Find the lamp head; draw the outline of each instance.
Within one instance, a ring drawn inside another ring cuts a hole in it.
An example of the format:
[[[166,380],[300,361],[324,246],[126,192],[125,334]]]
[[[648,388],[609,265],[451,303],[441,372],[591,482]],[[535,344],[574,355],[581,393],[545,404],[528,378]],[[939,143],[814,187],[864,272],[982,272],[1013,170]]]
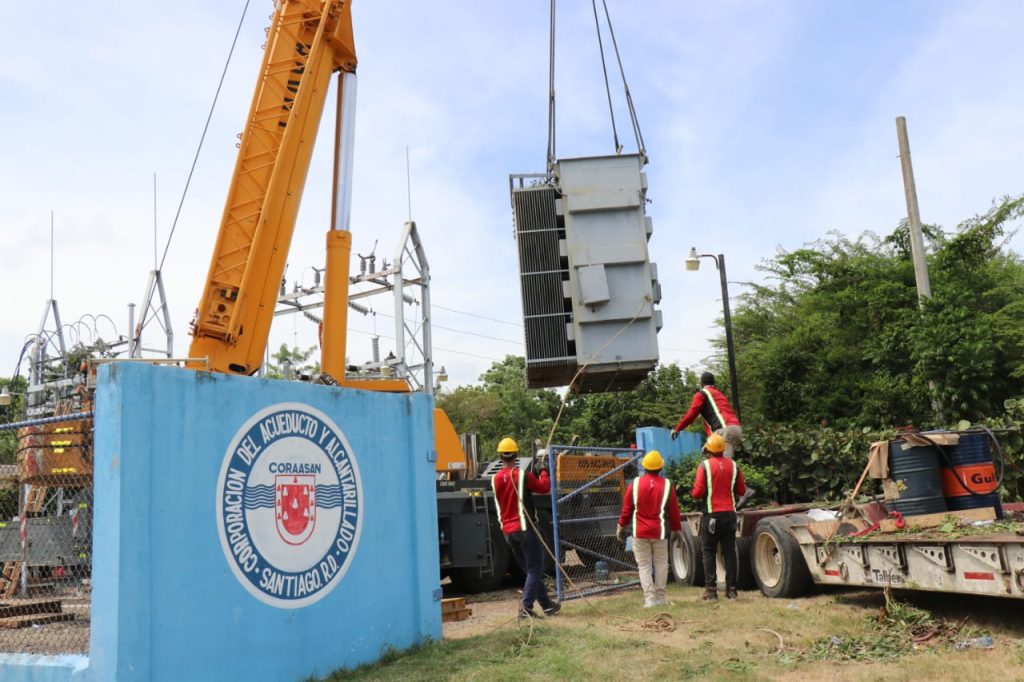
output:
[[[693,247],[685,261],[685,266],[687,271],[695,271],[699,270],[700,264],[700,260],[695,248]]]
[[[0,406],[9,406],[12,401],[12,397],[8,388],[5,386],[0,392]]]

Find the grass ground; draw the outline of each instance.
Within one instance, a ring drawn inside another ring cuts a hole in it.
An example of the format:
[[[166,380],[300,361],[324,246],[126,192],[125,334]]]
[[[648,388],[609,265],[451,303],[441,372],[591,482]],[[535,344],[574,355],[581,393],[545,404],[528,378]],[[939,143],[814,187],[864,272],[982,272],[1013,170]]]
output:
[[[641,595],[635,590],[588,602],[567,602],[558,617],[516,623],[514,598],[473,605],[486,614],[456,636],[409,652],[392,654],[376,665],[334,674],[326,680],[562,680],[566,679],[799,680],[958,680],[1024,680],[1024,613],[1016,601],[909,593],[896,596],[911,608],[897,607],[898,618],[879,623],[886,601],[878,591],[825,593],[794,600],[770,600],[755,592],[744,592],[738,601],[700,602],[698,589],[669,585],[672,606],[664,610],[674,619],[674,631],[639,631],[640,622],[654,614],[640,607]],[[907,613],[929,616],[961,630],[941,644],[912,649],[909,635],[900,624]],[[991,649],[954,650],[953,641],[991,633],[995,646]]]

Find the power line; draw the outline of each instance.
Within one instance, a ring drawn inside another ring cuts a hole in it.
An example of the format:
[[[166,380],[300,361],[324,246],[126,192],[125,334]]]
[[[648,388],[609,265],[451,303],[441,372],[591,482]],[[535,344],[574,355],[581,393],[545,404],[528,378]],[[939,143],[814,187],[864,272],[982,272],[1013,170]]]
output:
[[[206,135],[208,131],[214,110],[243,24],[250,1],[246,0],[239,21],[213,100],[187,179],[177,209],[159,265],[158,270],[162,270],[182,209]]]
[[[447,311],[465,315],[476,318],[513,326],[521,329],[522,325],[518,323],[510,322],[470,312],[446,307],[432,302],[432,307],[442,309]]]
[[[457,329],[433,323],[432,324],[433,328],[441,329],[459,334],[468,335],[501,342],[513,344],[519,346],[523,346],[524,342],[520,340],[512,340],[491,336],[470,331]],[[394,316],[387,313],[370,310],[373,317],[377,315],[394,319]]]
[[[512,344],[522,347],[525,343],[521,340],[517,341],[499,338],[468,331],[455,329],[434,323],[432,326],[435,328],[442,329],[459,334],[469,335],[491,340]]]
[[[441,347],[434,344],[433,349],[486,360],[494,362],[501,362],[501,359],[470,353],[463,351]],[[349,328],[349,331],[373,337],[379,337],[391,340],[395,340],[395,337],[389,335],[379,334],[357,329]]]

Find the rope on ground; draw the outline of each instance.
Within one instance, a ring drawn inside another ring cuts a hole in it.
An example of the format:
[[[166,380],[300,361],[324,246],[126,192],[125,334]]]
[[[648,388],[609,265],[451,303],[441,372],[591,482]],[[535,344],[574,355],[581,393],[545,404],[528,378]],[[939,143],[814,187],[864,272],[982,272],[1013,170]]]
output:
[[[778,640],[778,647],[777,651],[770,655],[777,655],[783,652],[785,648],[783,637],[777,632],[768,628],[760,627],[755,630],[769,633],[775,636]]]
[[[652,617],[642,621],[620,625],[619,629],[625,631],[646,631],[671,632],[675,630],[677,624],[671,614],[665,612],[661,612]]]

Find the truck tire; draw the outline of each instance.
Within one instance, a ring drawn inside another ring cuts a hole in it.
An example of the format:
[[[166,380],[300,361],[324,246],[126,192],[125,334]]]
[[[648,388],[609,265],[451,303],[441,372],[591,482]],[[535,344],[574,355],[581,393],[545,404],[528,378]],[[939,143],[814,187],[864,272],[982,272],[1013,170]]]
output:
[[[774,598],[790,598],[799,596],[805,593],[810,581],[810,575],[802,553],[797,542],[789,532],[789,527],[801,520],[793,517],[768,517],[759,521],[755,528],[750,549],[750,563],[756,584],[766,596]]]
[[[682,530],[682,544],[673,538],[670,542],[669,553],[670,572],[674,581],[683,585],[700,586],[704,585],[704,575],[701,546],[699,540],[695,538],[689,528],[688,524],[684,524]]]
[[[753,542],[753,536],[736,537],[735,544],[737,559],[737,590],[751,590],[756,588],[751,559],[751,549]],[[716,557],[717,583],[726,583],[726,572],[722,549],[720,545]]]
[[[504,582],[507,574],[514,563],[512,556],[511,548],[505,540],[501,530],[496,521],[492,518],[490,530],[490,548],[492,560],[492,571],[485,573],[478,567],[471,567],[451,568],[450,573],[450,579],[455,590],[463,593],[470,594],[495,590],[500,588]]]
[[[746,536],[744,537],[737,537],[736,541],[737,559],[737,588],[740,590],[751,590],[757,588],[752,563],[752,549],[754,536]]]

